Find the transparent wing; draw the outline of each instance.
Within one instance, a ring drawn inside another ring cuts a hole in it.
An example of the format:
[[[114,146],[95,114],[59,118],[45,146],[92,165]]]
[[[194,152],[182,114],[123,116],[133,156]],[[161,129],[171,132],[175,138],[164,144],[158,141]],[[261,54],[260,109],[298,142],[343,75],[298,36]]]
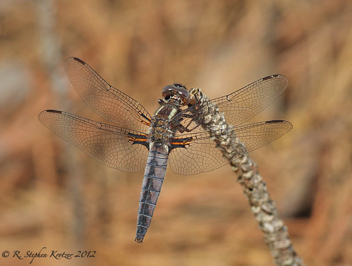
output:
[[[288,84],[287,78],[281,75],[271,75],[258,80],[232,93],[212,100],[206,105],[194,105],[184,110],[175,116],[174,120],[179,120],[181,125],[189,129],[191,129],[197,126],[197,121],[198,115],[202,113],[202,109],[218,107],[220,112],[224,112],[227,123],[236,126],[241,124],[250,119],[270,105],[285,89]]]
[[[39,120],[55,134],[72,144],[78,147],[89,155],[103,164],[113,168],[128,172],[136,172],[144,169],[147,160],[148,150],[143,144],[147,142],[147,135],[141,132],[129,130],[110,125],[97,122],[68,113],[54,110],[47,110],[39,113]],[[140,143],[141,145],[132,143]]]
[[[211,140],[209,135],[206,131],[198,133],[182,134],[182,137],[178,137],[173,139],[174,144],[180,141],[179,148],[175,148],[171,150],[169,157],[169,164],[173,172],[183,175],[190,175],[197,174],[214,170],[219,168],[229,163],[223,156],[221,151],[217,148],[215,142]]]
[[[209,133],[202,131],[204,132],[190,133],[184,133],[172,139],[171,142],[175,147],[180,146],[171,151],[169,158],[171,168],[175,173],[185,175],[197,174],[214,170],[228,164],[228,162],[223,156],[221,151],[216,147],[216,143],[211,139]],[[282,120],[273,120],[251,124],[234,128],[237,137],[244,145],[248,153],[249,152],[266,145],[287,133],[292,129],[292,125],[290,122]]]
[[[212,100],[219,108],[220,112],[224,112],[227,123],[235,126],[244,123],[266,108],[284,91],[288,84],[288,81],[286,77],[281,75],[271,75],[258,80],[230,94]]]
[[[268,144],[286,134],[291,131],[293,127],[291,123],[287,121],[283,120],[274,120],[270,121],[267,121],[250,124],[234,128],[235,133],[237,138],[245,144],[245,147],[248,152],[255,150],[264,146]]]
[[[77,92],[93,110],[106,119],[122,127],[127,127],[139,131],[144,131],[146,132],[150,124],[151,117],[147,110],[139,103],[135,100],[119,90],[115,88],[108,83],[87,64],[80,59],[72,57],[67,59],[65,63],[65,70],[73,86]]]

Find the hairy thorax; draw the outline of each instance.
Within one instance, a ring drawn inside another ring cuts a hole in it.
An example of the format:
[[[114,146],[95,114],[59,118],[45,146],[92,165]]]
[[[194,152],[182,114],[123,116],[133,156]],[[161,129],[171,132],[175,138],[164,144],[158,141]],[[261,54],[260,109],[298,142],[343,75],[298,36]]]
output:
[[[164,144],[169,144],[169,139],[174,136],[175,132],[175,130],[170,128],[170,122],[173,117],[179,112],[179,108],[174,105],[170,104],[164,104],[156,111],[151,121],[151,126],[149,130],[149,138],[150,142],[158,142]]]

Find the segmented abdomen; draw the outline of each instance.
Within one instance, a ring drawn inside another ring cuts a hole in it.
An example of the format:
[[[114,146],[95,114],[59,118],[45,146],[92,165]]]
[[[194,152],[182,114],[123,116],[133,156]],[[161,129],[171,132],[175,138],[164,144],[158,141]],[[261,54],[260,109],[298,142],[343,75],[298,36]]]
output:
[[[145,235],[150,225],[153,214],[161,189],[165,175],[167,165],[168,155],[168,148],[166,144],[157,143],[153,143],[150,145],[150,149],[146,167],[141,191],[139,207],[138,215],[136,236],[135,241],[139,243],[142,243]]]

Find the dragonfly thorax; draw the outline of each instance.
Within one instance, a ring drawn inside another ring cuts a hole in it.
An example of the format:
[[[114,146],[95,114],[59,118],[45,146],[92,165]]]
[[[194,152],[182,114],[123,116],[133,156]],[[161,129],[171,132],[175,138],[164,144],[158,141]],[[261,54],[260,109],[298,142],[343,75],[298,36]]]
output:
[[[149,138],[150,142],[161,142],[167,144],[169,143],[169,139],[173,137],[175,134],[175,130],[171,129],[170,121],[180,112],[180,108],[177,106],[171,103],[164,103],[155,113],[151,120],[151,126],[149,130]]]

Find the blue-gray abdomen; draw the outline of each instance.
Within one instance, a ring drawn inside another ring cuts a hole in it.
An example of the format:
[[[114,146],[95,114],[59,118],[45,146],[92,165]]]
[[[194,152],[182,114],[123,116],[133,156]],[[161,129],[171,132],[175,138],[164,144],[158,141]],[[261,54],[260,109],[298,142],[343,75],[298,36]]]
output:
[[[144,237],[150,225],[153,214],[161,189],[165,175],[167,165],[168,155],[168,146],[164,144],[158,143],[151,143],[151,144],[143,181],[140,198],[138,216],[137,225],[137,229],[135,241],[139,243],[143,242]]]
[[[175,132],[170,127],[170,120],[179,112],[179,108],[172,104],[165,104],[156,111],[152,119],[149,134],[149,155],[147,160],[141,192],[139,206],[137,225],[137,229],[135,241],[142,244],[145,235],[150,225],[153,214],[161,189],[166,172],[169,149],[169,140],[173,137]]]

